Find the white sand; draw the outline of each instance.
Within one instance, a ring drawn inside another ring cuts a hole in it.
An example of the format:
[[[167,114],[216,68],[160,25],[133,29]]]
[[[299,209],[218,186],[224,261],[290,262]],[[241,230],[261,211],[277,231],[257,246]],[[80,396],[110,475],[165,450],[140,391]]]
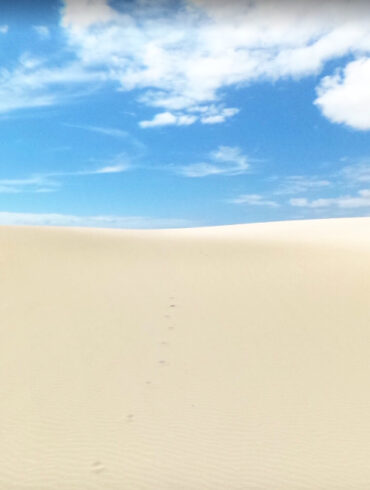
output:
[[[301,490],[368,490],[370,481],[370,218],[261,224],[190,230],[154,231],[127,231],[1,227],[0,232],[0,490]]]

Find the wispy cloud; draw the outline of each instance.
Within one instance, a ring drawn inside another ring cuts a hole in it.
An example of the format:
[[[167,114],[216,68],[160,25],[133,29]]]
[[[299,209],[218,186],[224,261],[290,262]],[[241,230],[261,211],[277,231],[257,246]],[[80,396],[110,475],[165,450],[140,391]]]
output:
[[[8,25],[0,25],[0,32],[1,34],[5,34],[7,33],[9,29]]]
[[[306,198],[294,198],[289,201],[291,206],[305,208],[339,208],[343,209],[366,208],[370,208],[370,189],[359,190],[355,196],[347,195],[331,198],[321,198],[310,200]]]
[[[243,194],[236,198],[227,201],[233,204],[237,204],[251,206],[263,206],[270,207],[274,208],[279,207],[279,204],[275,201],[267,199],[263,196],[258,194]]]
[[[50,35],[50,31],[48,27],[43,25],[36,25],[32,27],[34,28],[34,29],[40,37],[41,38],[43,39],[47,39]]]
[[[352,184],[357,184],[370,183],[370,162],[365,160],[360,162],[351,164],[344,167],[340,170],[339,175],[341,177],[348,182]]]
[[[129,169],[129,165],[121,164],[117,164],[115,165],[110,165],[103,167],[97,169],[89,172],[89,171],[85,172],[84,175],[105,174],[117,173],[121,173]]]
[[[278,188],[274,192],[275,195],[293,194],[304,193],[311,191],[315,191],[332,186],[332,178],[324,178],[316,176],[299,175],[280,177],[274,177],[269,180],[279,181]]]
[[[0,194],[10,194],[29,193],[54,192],[59,188],[60,184],[56,181],[52,179],[50,175],[38,175],[20,179],[0,179]]]
[[[80,125],[76,124],[64,123],[64,126],[93,132],[118,139],[122,139],[127,141],[137,148],[144,149],[145,145],[140,141],[129,133],[128,131],[117,128],[107,127],[88,125]]]
[[[154,218],[142,216],[121,216],[107,215],[85,216],[70,215],[53,213],[22,213],[8,212],[0,211],[0,224],[5,225],[24,225],[47,226],[87,227],[99,228],[143,229],[178,228],[192,226],[195,224],[187,220],[181,219]]]
[[[229,176],[240,175],[247,172],[250,166],[247,158],[238,147],[220,146],[217,150],[210,153],[208,162],[203,162],[191,164],[183,166],[175,166],[174,169],[177,173],[186,177],[195,178],[206,177],[212,175],[220,175]]]
[[[23,193],[33,193],[54,192],[60,189],[63,178],[85,177],[89,176],[121,173],[126,171],[130,168],[129,164],[123,161],[119,162],[119,157],[116,163],[112,162],[111,164],[104,166],[91,169],[85,169],[73,171],[50,172],[46,173],[32,175],[24,178],[6,179],[0,179],[0,193],[14,194]]]
[[[18,109],[44,107],[54,105],[70,99],[74,96],[79,94],[77,88],[83,86],[86,93],[86,86],[106,80],[106,75],[100,71],[94,70],[89,70],[82,66],[80,62],[75,61],[61,66],[57,65],[51,66],[47,59],[34,57],[25,52],[18,60],[18,62],[13,69],[2,68],[0,75],[0,113],[7,113]]]
[[[107,127],[103,127],[84,125],[65,124],[65,126],[94,132],[110,136],[115,138],[126,139],[130,137],[130,135],[127,131],[120,129]]]

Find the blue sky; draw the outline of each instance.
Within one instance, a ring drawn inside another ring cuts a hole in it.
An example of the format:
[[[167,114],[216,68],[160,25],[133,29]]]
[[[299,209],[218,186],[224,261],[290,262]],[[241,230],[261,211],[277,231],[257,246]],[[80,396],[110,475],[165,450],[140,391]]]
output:
[[[2,4],[0,26],[0,129],[0,224],[35,224],[151,228],[216,225],[265,221],[370,215],[370,8],[365,1],[304,1],[236,0],[226,3],[219,0],[128,0],[124,1],[90,0],[40,1]]]

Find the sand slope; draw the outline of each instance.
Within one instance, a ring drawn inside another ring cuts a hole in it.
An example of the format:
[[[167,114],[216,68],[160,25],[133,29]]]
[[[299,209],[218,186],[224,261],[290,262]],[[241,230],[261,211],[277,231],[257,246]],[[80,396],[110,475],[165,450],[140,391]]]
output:
[[[1,227],[0,235],[0,490],[82,490],[86,489],[123,490],[310,490],[369,489],[370,481],[370,219],[343,219],[236,226],[191,230],[153,231],[124,231]]]

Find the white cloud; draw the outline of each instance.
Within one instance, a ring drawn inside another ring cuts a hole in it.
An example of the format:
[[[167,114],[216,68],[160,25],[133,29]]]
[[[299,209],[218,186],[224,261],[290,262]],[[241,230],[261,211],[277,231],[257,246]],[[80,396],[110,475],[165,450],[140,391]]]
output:
[[[347,1],[315,0],[302,2],[261,0],[254,2],[237,1],[221,2],[214,0],[188,0],[184,8],[174,8],[173,2],[163,0],[154,4],[138,1],[125,4],[116,10],[102,0],[93,2],[67,0],[63,22],[70,44],[85,67],[105,66],[110,79],[118,84],[121,90],[141,89],[145,93],[139,97],[142,102],[165,110],[151,121],[142,121],[142,127],[152,127],[162,124],[178,124],[172,111],[191,112],[194,107],[220,103],[223,97],[222,89],[232,86],[239,86],[261,79],[275,80],[282,77],[300,77],[319,73],[327,61],[347,55],[370,52],[370,9],[368,4],[360,0]],[[231,113],[205,115],[199,120],[206,124],[223,122]]]
[[[221,175],[230,176],[243,174],[249,170],[249,164],[247,158],[238,147],[221,146],[215,151],[210,153],[209,158],[211,162],[203,162],[191,164],[185,166],[175,167],[175,171],[180,174],[187,177],[196,178],[204,177],[212,175]]]
[[[57,190],[60,184],[54,179],[50,178],[50,175],[38,175],[25,178],[21,179],[17,178],[13,179],[0,179],[0,194],[15,194],[32,192],[33,193],[48,192],[52,192]]]
[[[176,115],[169,112],[165,112],[156,114],[152,120],[142,121],[138,124],[143,128],[156,127],[172,125],[183,126],[190,125],[194,123],[197,119],[197,117],[193,115],[188,115],[184,114]]]
[[[98,175],[121,173],[127,171],[130,167],[129,163],[125,161],[122,156],[118,156],[108,165],[92,169],[71,171],[69,172],[52,172],[34,175],[29,176],[31,177],[8,179],[0,179],[0,193],[7,194],[29,193],[30,192],[34,193],[53,192],[58,191],[62,184],[61,180],[64,177],[80,177]]]
[[[370,183],[370,162],[363,161],[352,165],[345,166],[340,172],[340,176],[349,182],[355,184]]]
[[[276,177],[270,180],[279,180],[279,185],[278,189],[274,193],[275,195],[290,194],[294,194],[317,190],[318,189],[330,187],[332,184],[332,182],[326,178],[322,178],[315,176],[310,176],[294,175],[296,176]]]
[[[359,130],[370,130],[370,58],[362,58],[348,63],[344,70],[337,71],[335,75],[324,77],[318,89],[318,96],[315,103],[329,120],[336,123],[342,123]]]
[[[327,208],[331,207],[343,209],[366,208],[370,208],[370,189],[359,190],[356,196],[349,196],[349,195],[332,198],[322,198],[311,200],[304,198],[294,198],[289,201],[290,205],[295,207],[312,208]]]
[[[1,34],[5,34],[7,33],[9,29],[8,25],[0,25],[0,32]]]
[[[115,17],[115,11],[109,7],[105,0],[69,0],[65,2],[65,6],[63,14],[63,25],[73,29],[79,29],[82,27],[87,27],[95,24],[108,22]]]
[[[68,127],[85,130],[94,132],[114,137],[119,138],[125,139],[131,136],[129,134],[127,131],[115,128],[106,127],[102,127],[86,125],[78,125],[65,123],[64,125]]]
[[[289,0],[274,1],[270,0],[221,2],[217,0],[186,0],[175,5],[171,0],[152,2],[138,0],[110,3],[106,0],[64,0],[65,5],[61,12],[61,23],[69,51],[75,55],[75,61],[56,67],[47,62],[32,67],[19,61],[15,69],[0,72],[0,113],[22,108],[52,105],[76,94],[71,89],[77,85],[85,92],[105,81],[122,91],[135,90],[139,101],[149,106],[157,108],[159,112],[153,119],[139,123],[145,128],[167,125],[187,125],[197,121],[203,124],[217,124],[236,114],[239,108],[224,108],[223,103],[227,87],[241,87],[259,80],[276,80],[283,77],[299,78],[319,73],[326,62],[348,56],[363,57],[343,73],[327,79],[320,86],[317,102],[327,117],[347,123],[357,128],[368,129],[368,116],[357,112],[357,101],[353,108],[349,92],[354,84],[360,87],[358,98],[363,107],[367,107],[368,97],[364,80],[367,76],[367,56],[370,52],[370,3],[360,0],[308,0],[300,2]],[[347,102],[342,102],[335,110],[337,97],[344,89]],[[207,109],[197,113],[194,108]],[[206,112],[209,107],[214,107],[214,111]]]
[[[108,216],[104,215],[90,216],[81,216],[52,213],[28,213],[0,212],[0,223],[3,225],[24,225],[47,226],[87,227],[100,228],[114,228],[133,229],[144,228],[148,229],[153,228],[169,228],[185,227],[193,225],[189,221],[180,219],[166,219],[137,216]]]
[[[129,165],[122,164],[118,164],[116,165],[109,165],[98,169],[94,171],[89,172],[89,174],[104,174],[117,173],[121,173],[125,171],[129,168]]]
[[[221,123],[225,122],[225,120],[235,115],[239,112],[239,109],[235,108],[227,108],[223,109],[221,108],[217,108],[213,113],[209,111],[204,115],[200,119],[203,124],[212,124]]]
[[[50,32],[48,27],[47,26],[39,25],[37,26],[33,26],[34,29],[41,38],[44,39],[48,38],[50,36]]]
[[[144,128],[169,125],[175,125],[179,126],[190,125],[199,120],[202,124],[212,124],[221,123],[238,113],[240,109],[234,108],[224,108],[218,105],[218,106],[213,105],[211,106],[197,106],[188,108],[189,114],[167,112],[156,114],[152,120],[146,121],[142,121],[138,124]],[[196,115],[193,113],[199,113]]]
[[[72,97],[71,88],[83,85],[100,82],[106,79],[106,75],[101,72],[88,70],[79,63],[74,62],[67,65],[61,66],[47,67],[47,60],[33,57],[26,53],[19,58],[17,66],[11,70],[4,68],[0,71],[0,113],[3,113],[22,108],[40,107],[53,105],[61,102],[67,97]],[[65,94],[68,89],[68,95]]]
[[[83,125],[71,124],[65,123],[64,125],[68,127],[89,131],[119,139],[123,139],[127,141],[137,148],[143,150],[145,146],[141,141],[134,137],[128,132],[124,130],[116,128],[95,126],[87,125]]]
[[[256,194],[245,194],[229,201],[231,203],[235,204],[239,204],[251,206],[259,206],[274,207],[279,207],[279,205],[276,201],[265,199],[262,195]]]
[[[171,125],[175,125],[177,122],[177,117],[172,114],[173,113],[167,112],[163,112],[165,113],[160,113],[155,116],[152,120],[142,121],[139,123],[142,128],[155,127],[160,126]]]

